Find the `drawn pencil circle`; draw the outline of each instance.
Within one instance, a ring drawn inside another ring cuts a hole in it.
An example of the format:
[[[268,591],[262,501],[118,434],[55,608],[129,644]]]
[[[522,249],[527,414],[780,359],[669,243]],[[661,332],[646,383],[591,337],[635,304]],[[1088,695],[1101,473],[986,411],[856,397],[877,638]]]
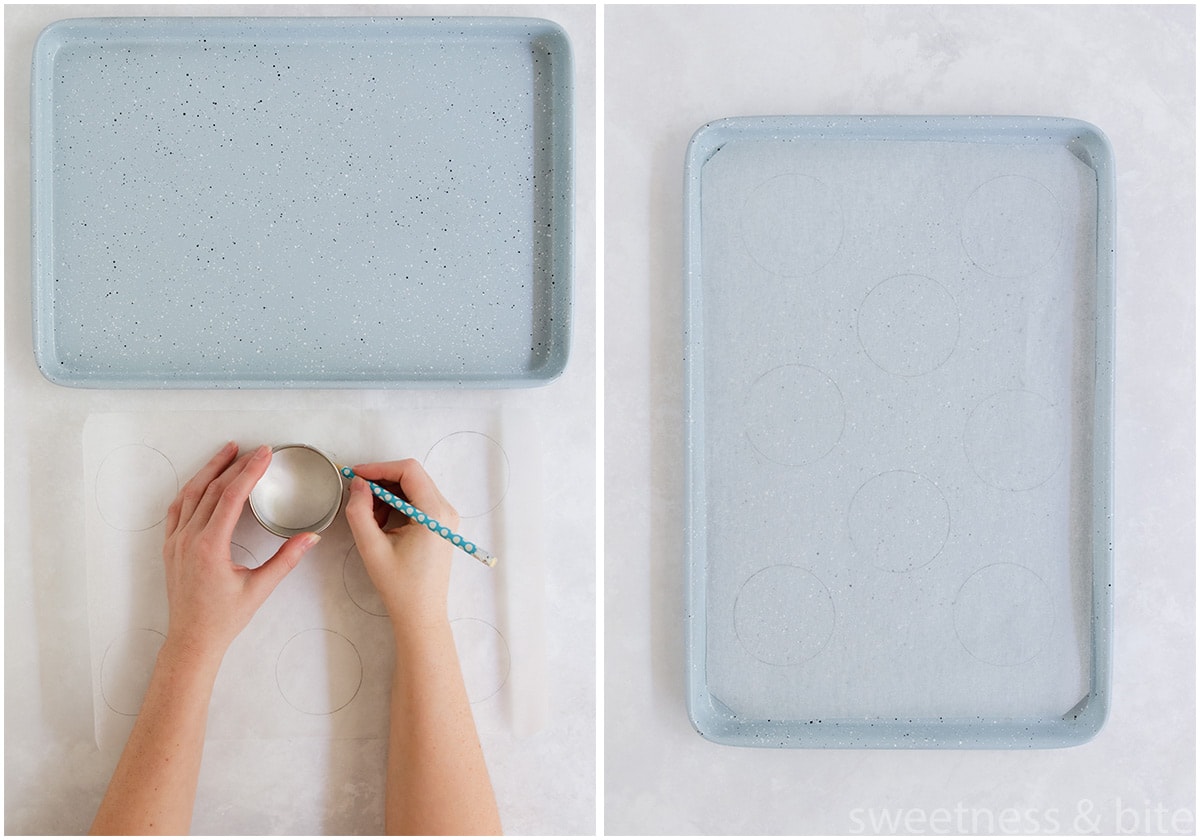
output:
[[[744,245],[751,258],[762,268],[774,274],[785,276],[801,276],[815,273],[828,264],[839,250],[844,232],[843,211],[834,191],[820,179],[805,174],[785,173],[774,177],[759,185],[748,198],[742,209],[740,228]]]
[[[1001,175],[985,182],[969,196],[964,206],[961,224],[961,241],[964,249],[973,263],[988,274],[1003,278],[1010,278],[1028,275],[1049,263],[1058,249],[1062,234],[1062,210],[1053,193],[1040,182],[1021,175]]]
[[[286,702],[297,711],[311,715],[327,715],[339,711],[355,699],[361,686],[363,675],[362,659],[354,643],[343,635],[327,628],[312,628],[293,635],[278,654],[275,667],[276,686]]]
[[[488,435],[474,431],[459,431],[443,437],[431,447],[424,460],[424,466],[443,494],[463,519],[479,517],[494,511],[503,501],[507,494],[510,481],[510,466],[508,456],[501,444]]]
[[[956,636],[968,653],[984,663],[1004,667],[1020,665],[1032,660],[1043,650],[1054,626],[1054,609],[1048,588],[1042,578],[1030,569],[1016,563],[1000,562],[983,567],[966,579],[956,595],[953,605],[953,617]]]
[[[366,569],[360,553],[356,545],[352,545],[346,554],[343,566],[343,583],[348,596],[354,605],[367,614],[380,617],[388,617],[387,610]]]
[[[913,377],[930,373],[943,365],[953,354],[959,337],[960,319],[957,305],[952,295],[939,283],[924,275],[906,274],[889,278],[876,285],[866,296],[859,308],[857,326],[859,341],[869,359],[884,371],[898,376]]]
[[[101,661],[100,674],[100,684],[101,696],[107,707],[115,713],[127,716],[134,716],[138,714],[156,662],[159,651],[165,639],[165,635],[159,631],[147,628],[137,628],[125,632],[116,637],[106,648]]]
[[[128,444],[116,448],[105,457],[97,471],[95,497],[100,516],[111,528],[126,532],[144,531],[156,526],[165,520],[169,506],[179,490],[178,476],[174,466],[164,453],[145,444]]]
[[[784,466],[802,466],[813,463],[831,452],[841,438],[845,421],[844,401],[840,388],[827,374],[813,367],[797,364],[786,364],[764,373],[751,385],[745,407],[747,419],[745,430],[748,440],[759,455],[772,462]]]
[[[485,701],[496,695],[507,683],[511,669],[510,652],[506,639],[494,625],[480,618],[454,618],[451,626],[462,669],[464,681],[470,704],[477,704]]]
[[[915,472],[904,470],[893,470],[876,475],[859,487],[851,501],[848,516],[851,539],[857,551],[879,569],[894,572],[910,572],[928,565],[941,553],[948,539],[951,523],[949,505],[944,495],[933,481]]]
[[[261,561],[246,547],[237,543],[231,543],[231,558],[233,563],[250,569],[254,569],[261,565]]]
[[[832,636],[836,615],[833,599],[828,589],[820,579],[807,569],[792,564],[780,564],[765,567],[749,577],[739,589],[733,608],[734,632],[745,650],[758,661],[775,666],[795,666],[814,658],[825,648]]]
[[[1031,490],[1045,483],[1058,471],[1064,459],[1066,447],[1066,434],[1061,414],[1055,406],[1039,394],[1024,390],[1006,390],[991,395],[974,408],[968,418],[964,433],[964,446],[968,460],[977,476],[985,483],[997,489],[1016,491]]]

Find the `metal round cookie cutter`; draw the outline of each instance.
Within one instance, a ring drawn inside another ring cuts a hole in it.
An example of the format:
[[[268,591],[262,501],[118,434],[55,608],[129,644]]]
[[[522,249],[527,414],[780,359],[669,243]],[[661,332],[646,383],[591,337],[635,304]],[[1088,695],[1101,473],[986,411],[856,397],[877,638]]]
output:
[[[266,472],[252,490],[249,499],[251,509],[258,522],[271,533],[287,538],[306,532],[318,533],[330,526],[340,509],[343,496],[342,478],[334,462],[324,452],[304,444],[283,444],[272,447],[272,460]]]

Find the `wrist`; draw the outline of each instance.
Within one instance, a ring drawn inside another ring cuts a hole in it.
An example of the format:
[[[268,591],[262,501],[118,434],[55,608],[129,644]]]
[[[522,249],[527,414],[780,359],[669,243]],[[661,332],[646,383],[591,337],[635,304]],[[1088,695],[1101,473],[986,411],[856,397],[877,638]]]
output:
[[[389,614],[391,622],[393,634],[397,641],[410,638],[417,638],[449,627],[449,620],[446,608],[442,605],[437,607],[410,607],[396,610]]]
[[[178,636],[174,636],[168,631],[167,639],[160,649],[157,659],[158,666],[198,677],[206,678],[214,681],[224,655],[224,649],[209,645],[200,644]]]

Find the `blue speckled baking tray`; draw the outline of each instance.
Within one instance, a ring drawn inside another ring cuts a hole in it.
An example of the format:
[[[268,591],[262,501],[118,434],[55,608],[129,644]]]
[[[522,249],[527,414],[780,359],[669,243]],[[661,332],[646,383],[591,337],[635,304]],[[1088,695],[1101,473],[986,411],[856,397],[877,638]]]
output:
[[[44,375],[58,384],[96,387],[518,387],[546,383],[563,371],[569,353],[572,286],[572,60],[566,33],[549,21],[511,18],[124,18],[63,20],[45,29],[34,48],[32,89],[34,355]]]
[[[1097,733],[1109,707],[1112,618],[1113,161],[1108,143],[1095,127],[1070,119],[985,117],[773,117],[720,120],[698,130],[687,150],[685,192],[686,513],[685,546],[687,702],[696,730],[717,743],[764,747],[1017,748],[1069,746]]]

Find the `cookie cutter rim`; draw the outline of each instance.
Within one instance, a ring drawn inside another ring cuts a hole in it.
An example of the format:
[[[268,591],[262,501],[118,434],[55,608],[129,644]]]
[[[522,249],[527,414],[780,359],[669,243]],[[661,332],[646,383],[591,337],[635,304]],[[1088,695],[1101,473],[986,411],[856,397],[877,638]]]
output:
[[[286,443],[272,446],[272,455],[284,449],[303,449],[314,453],[327,463],[332,474],[335,478],[339,489],[336,502],[327,513],[308,527],[290,528],[279,524],[263,514],[255,503],[255,491],[258,485],[250,492],[249,501],[251,510],[257,522],[269,532],[281,537],[288,538],[304,533],[320,533],[330,526],[342,508],[344,496],[344,486],[341,474],[333,460],[324,452],[308,444],[296,443]]]

